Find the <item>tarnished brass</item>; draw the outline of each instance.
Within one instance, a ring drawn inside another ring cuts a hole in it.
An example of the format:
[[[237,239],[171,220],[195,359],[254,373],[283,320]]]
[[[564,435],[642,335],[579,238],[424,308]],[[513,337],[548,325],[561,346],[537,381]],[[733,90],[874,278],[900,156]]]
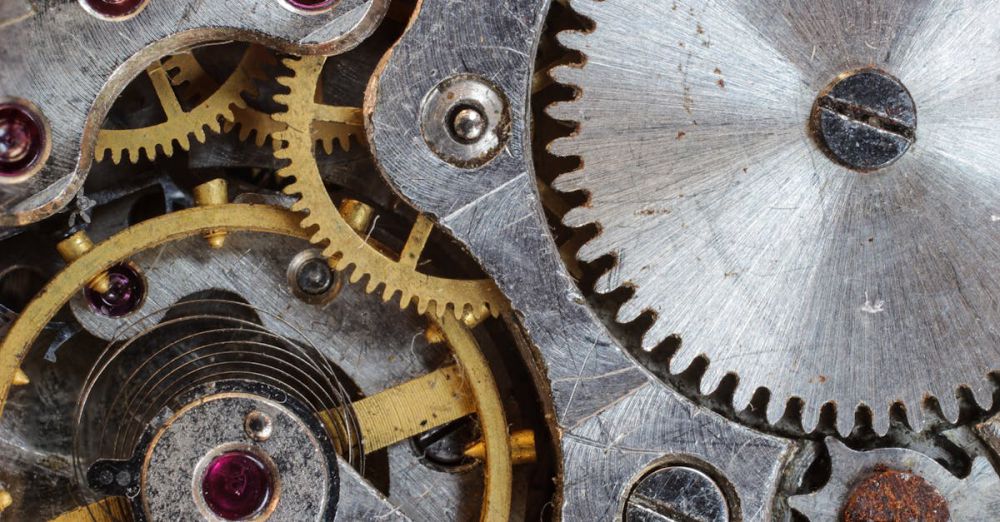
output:
[[[56,248],[63,259],[68,263],[75,261],[93,249],[94,244],[85,231],[81,230],[57,244]],[[90,280],[88,286],[97,292],[104,293],[110,289],[111,282],[106,272],[101,272]]]
[[[495,317],[507,309],[506,301],[492,282],[486,279],[474,280],[449,279],[420,273],[415,268],[425,245],[429,222],[426,217],[418,218],[405,251],[396,259],[366,241],[341,214],[327,193],[314,156],[316,139],[311,129],[326,123],[353,126],[361,122],[359,109],[325,106],[315,101],[315,92],[326,57],[306,57],[287,59],[284,64],[292,71],[291,75],[277,80],[290,89],[290,93],[275,95],[275,101],[286,106],[288,110],[274,114],[276,120],[285,125],[285,129],[274,134],[274,139],[285,144],[274,156],[290,163],[278,172],[278,176],[293,181],[284,192],[301,197],[291,208],[296,211],[309,211],[301,220],[303,229],[314,230],[311,242],[324,246],[323,255],[337,261],[336,270],[343,270],[355,265],[349,281],[356,282],[368,274],[367,292],[382,288],[382,298],[387,301],[400,294],[400,307],[406,307],[415,302],[418,312],[442,317],[448,314],[459,319],[468,310],[487,310]],[[331,240],[347,238],[353,236],[348,247],[341,241],[335,245]]]
[[[229,202],[228,191],[228,184],[226,180],[218,178],[197,186],[193,189],[195,204],[202,206],[223,205]],[[219,249],[223,247],[225,243],[226,233],[225,229],[215,229],[202,234],[212,249]]]

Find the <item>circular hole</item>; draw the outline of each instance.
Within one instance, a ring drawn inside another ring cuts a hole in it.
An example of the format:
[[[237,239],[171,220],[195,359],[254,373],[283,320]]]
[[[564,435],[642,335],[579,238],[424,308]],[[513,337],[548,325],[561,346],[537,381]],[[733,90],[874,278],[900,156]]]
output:
[[[37,164],[45,149],[45,135],[41,117],[29,108],[19,103],[5,103],[0,105],[0,177],[9,178],[21,177]]]
[[[148,0],[81,0],[81,4],[90,12],[100,18],[112,20],[121,20],[135,15],[144,8]]]
[[[231,451],[215,457],[207,466],[202,481],[202,494],[208,508],[217,516],[226,520],[244,520],[262,512],[272,498],[274,485],[270,470],[261,460],[251,453],[242,451]]]
[[[89,287],[85,289],[85,297],[92,310],[99,314],[109,317],[122,317],[137,309],[145,296],[145,281],[136,269],[127,263],[112,266],[107,272],[109,283],[108,291],[101,293]]]

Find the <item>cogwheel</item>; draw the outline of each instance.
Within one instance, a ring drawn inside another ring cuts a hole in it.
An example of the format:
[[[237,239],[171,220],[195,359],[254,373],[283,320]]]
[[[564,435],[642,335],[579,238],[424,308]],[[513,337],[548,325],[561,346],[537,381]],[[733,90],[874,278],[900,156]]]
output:
[[[367,292],[372,293],[382,285],[382,297],[385,302],[400,294],[400,307],[404,308],[414,301],[418,311],[444,317],[450,308],[456,318],[468,313],[478,317],[488,312],[497,317],[507,306],[497,287],[487,280],[466,280],[450,279],[423,274],[417,270],[417,265],[433,227],[429,218],[419,215],[399,256],[388,255],[369,243],[355,231],[331,200],[322,181],[314,155],[314,144],[319,143],[316,128],[340,129],[339,141],[344,145],[352,135],[360,135],[363,129],[363,117],[360,109],[325,105],[317,102],[315,97],[325,57],[287,58],[284,63],[292,71],[290,76],[280,77],[277,81],[290,89],[290,93],[275,95],[275,101],[288,107],[286,112],[275,113],[274,118],[287,127],[275,134],[274,139],[285,145],[274,153],[277,158],[289,161],[289,165],[278,171],[278,177],[294,179],[284,192],[300,198],[292,207],[295,211],[309,211],[302,221],[302,227],[312,231],[312,242],[323,247],[325,256],[337,260],[336,269],[342,271],[353,265],[350,281],[356,282],[368,274]]]
[[[189,150],[191,137],[202,143],[206,140],[206,129],[217,133],[223,130],[223,122],[229,122],[225,130],[231,130],[238,121],[242,128],[240,137],[244,140],[256,132],[258,144],[262,144],[275,128],[267,117],[248,107],[243,94],[253,94],[257,90],[254,81],[267,78],[263,67],[275,63],[272,54],[264,47],[250,46],[236,69],[223,84],[213,88],[214,83],[189,54],[175,56],[154,64],[146,70],[166,117],[162,123],[140,129],[104,129],[99,132],[95,159],[102,161],[109,156],[114,164],[118,164],[126,152],[131,163],[137,163],[143,155],[152,161],[160,154],[171,157],[177,144],[182,150]],[[189,99],[202,92],[213,92],[188,112],[181,107],[181,98]],[[174,91],[173,85],[185,85],[180,96]],[[173,79],[169,78],[169,71],[177,71]]]
[[[826,444],[829,450],[832,467],[830,478],[822,489],[814,493],[793,496],[788,499],[789,505],[812,521],[839,520],[850,522],[861,520],[917,520],[926,521],[943,520],[966,521],[983,520],[986,513],[995,513],[1000,507],[1000,479],[986,457],[976,457],[972,463],[970,475],[962,479],[956,477],[930,457],[911,450],[895,448],[888,448],[859,452],[851,449],[835,439],[828,437]]]
[[[677,374],[701,356],[708,360],[699,391],[710,394],[728,374],[738,377],[733,406],[744,409],[758,390],[769,389],[768,422],[801,415],[802,429],[813,432],[825,405],[837,416],[833,428],[845,435],[852,431],[858,411],[880,435],[888,430],[891,409],[901,407],[912,429],[922,430],[927,413],[957,423],[961,390],[986,409],[994,402],[990,372],[1000,369],[1000,227],[998,158],[1000,113],[992,82],[1000,68],[1000,54],[969,52],[993,47],[1000,34],[990,15],[1000,14],[1000,1],[980,2],[976,9],[956,10],[947,2],[829,2],[736,1],[619,2],[572,0],[571,7],[594,22],[591,32],[561,32],[560,43],[584,56],[582,65],[555,68],[555,80],[577,89],[577,99],[549,107],[551,117],[580,124],[574,134],[551,143],[552,154],[580,157],[582,167],[555,180],[557,191],[587,193],[587,203],[563,216],[568,227],[595,224],[600,232],[577,252],[583,262],[610,256],[616,264],[595,284],[598,294],[625,288],[632,292],[616,314],[622,324],[644,316],[652,320],[641,346],[650,351],[671,337],[680,346],[670,358],[670,372]]]

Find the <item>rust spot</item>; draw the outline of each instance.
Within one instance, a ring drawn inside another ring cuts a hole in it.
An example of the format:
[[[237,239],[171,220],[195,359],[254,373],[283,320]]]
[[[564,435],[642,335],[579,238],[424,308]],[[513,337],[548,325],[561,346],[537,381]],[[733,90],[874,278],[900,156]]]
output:
[[[841,519],[844,522],[865,522],[869,521],[904,522],[917,520],[925,522],[944,522],[949,521],[950,515],[947,503],[941,493],[923,478],[908,472],[876,468],[873,473],[856,484],[845,501]]]
[[[714,73],[717,75],[722,75],[722,73],[721,69],[717,67],[717,68],[714,69]]]
[[[724,89],[726,86],[725,80],[720,78],[717,82],[716,82],[719,87]]]
[[[677,140],[681,140],[685,138],[686,136],[686,132],[682,131],[680,131],[679,133],[678,131],[676,138]]]

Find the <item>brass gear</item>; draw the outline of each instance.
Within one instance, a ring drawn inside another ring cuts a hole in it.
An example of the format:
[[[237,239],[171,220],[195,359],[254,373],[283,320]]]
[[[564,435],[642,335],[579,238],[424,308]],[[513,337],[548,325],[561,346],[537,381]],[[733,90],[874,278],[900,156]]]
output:
[[[440,317],[431,316],[426,336],[433,342],[445,342],[450,348],[458,366],[444,368],[362,399],[350,405],[359,422],[367,451],[372,452],[470,414],[477,416],[482,433],[482,458],[484,462],[484,492],[480,518],[484,521],[497,522],[509,519],[512,490],[512,442],[501,397],[488,362],[470,329],[472,323],[448,316]],[[300,216],[281,208],[259,205],[235,204],[212,204],[171,213],[141,222],[90,248],[51,280],[23,312],[0,342],[0,417],[12,385],[29,386],[20,370],[21,364],[43,329],[69,301],[99,274],[139,252],[188,237],[223,232],[247,231],[304,238],[309,234],[300,227]],[[94,503],[66,513],[54,520],[123,520],[124,504],[116,498]],[[340,414],[333,410],[317,413],[320,418],[331,419]],[[436,421],[430,425],[426,419],[434,417]]]
[[[290,163],[276,173],[279,177],[294,180],[284,190],[286,194],[299,197],[291,209],[309,213],[302,218],[301,226],[311,232],[311,242],[322,246],[324,255],[336,261],[336,269],[341,272],[354,265],[350,280],[355,283],[368,274],[367,292],[371,293],[383,286],[382,299],[387,301],[400,293],[400,307],[404,308],[415,301],[418,312],[444,317],[450,308],[456,318],[465,315],[482,316],[488,313],[497,316],[507,308],[505,300],[492,281],[450,279],[423,274],[417,270],[417,265],[433,225],[428,216],[418,215],[400,256],[389,255],[371,245],[355,231],[333,203],[324,186],[314,154],[314,145],[317,141],[317,129],[337,129],[364,125],[361,109],[326,105],[316,101],[317,88],[326,57],[287,58],[283,63],[292,73],[277,80],[291,92],[275,96],[275,101],[286,106],[287,110],[273,115],[274,119],[287,127],[274,135],[275,140],[283,143],[283,147],[275,150],[275,156]]]
[[[126,151],[130,162],[137,163],[143,155],[152,162],[161,154],[171,157],[175,150],[175,143],[181,150],[190,150],[191,137],[202,143],[206,140],[206,129],[216,133],[232,130],[238,122],[241,127],[241,139],[246,140],[252,132],[257,135],[257,143],[261,145],[275,128],[266,116],[248,107],[243,95],[256,93],[255,81],[268,78],[263,67],[276,63],[272,54],[263,47],[249,46],[236,69],[223,84],[216,86],[214,81],[205,73],[191,54],[180,54],[155,63],[146,70],[166,117],[165,121],[148,127],[135,129],[103,129],[99,132],[95,155],[97,162],[109,158],[118,165]],[[188,112],[183,109],[179,100],[193,98],[206,91],[212,93]],[[174,86],[184,86],[179,96],[174,90]]]

